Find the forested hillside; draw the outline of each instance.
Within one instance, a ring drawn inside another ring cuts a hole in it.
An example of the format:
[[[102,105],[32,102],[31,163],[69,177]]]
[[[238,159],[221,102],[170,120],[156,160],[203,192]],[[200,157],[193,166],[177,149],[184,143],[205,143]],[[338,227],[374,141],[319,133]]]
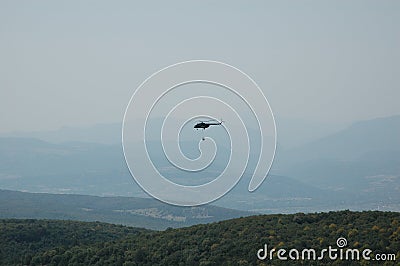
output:
[[[21,219],[2,219],[0,222],[0,265],[19,264],[28,264],[33,263],[32,257],[46,251],[55,249],[61,252],[62,250],[66,251],[75,246],[92,245],[99,242],[105,242],[119,240],[126,237],[135,236],[141,232],[145,232],[146,229],[128,227],[124,226],[97,222],[62,221],[48,220]]]
[[[197,225],[185,228],[162,231],[153,231],[93,222],[52,221],[46,220],[0,220],[0,264],[7,265],[17,264],[46,265],[169,265],[244,265],[271,264],[271,260],[262,261],[257,258],[257,251],[268,244],[269,248],[299,249],[310,248],[321,250],[330,246],[337,248],[336,241],[340,236],[348,239],[346,248],[371,249],[373,254],[396,254],[397,261],[387,261],[385,265],[394,265],[400,261],[400,214],[388,212],[359,212],[343,211],[325,213],[281,215],[264,215],[247,217],[208,224]],[[281,261],[274,257],[272,265],[315,265],[316,261]],[[320,260],[318,265],[342,265],[344,261]],[[346,265],[370,264],[367,260],[345,261]]]

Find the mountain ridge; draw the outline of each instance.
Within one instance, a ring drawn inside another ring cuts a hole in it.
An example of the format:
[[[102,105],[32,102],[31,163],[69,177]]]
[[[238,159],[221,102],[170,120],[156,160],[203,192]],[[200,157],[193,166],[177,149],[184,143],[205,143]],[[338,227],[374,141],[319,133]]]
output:
[[[91,221],[97,221],[141,227],[151,229],[164,229],[168,227],[181,227],[195,224],[212,222],[255,214],[250,212],[242,211],[209,205],[198,207],[179,207],[166,204],[151,198],[123,197],[106,197],[70,194],[33,193],[7,190],[0,190],[0,218],[24,218],[72,220]]]

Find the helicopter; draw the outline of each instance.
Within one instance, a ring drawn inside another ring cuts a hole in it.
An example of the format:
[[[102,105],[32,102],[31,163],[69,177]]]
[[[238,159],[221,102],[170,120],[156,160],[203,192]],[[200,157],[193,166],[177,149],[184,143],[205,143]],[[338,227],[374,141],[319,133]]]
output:
[[[205,130],[206,129],[213,125],[222,125],[223,122],[221,118],[221,120],[219,123],[218,120],[213,119],[213,120],[204,121],[200,121],[195,125],[194,126],[194,127],[196,130],[201,129]],[[210,121],[214,121],[213,123]],[[216,121],[218,122],[215,122]]]

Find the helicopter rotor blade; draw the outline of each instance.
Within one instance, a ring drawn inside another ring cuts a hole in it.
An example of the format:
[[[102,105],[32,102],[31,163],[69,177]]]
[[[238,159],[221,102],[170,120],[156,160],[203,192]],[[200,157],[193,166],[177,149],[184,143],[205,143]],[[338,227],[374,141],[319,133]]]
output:
[[[217,121],[215,119],[212,119],[208,120],[197,120],[197,122],[201,122],[204,123],[208,122]]]

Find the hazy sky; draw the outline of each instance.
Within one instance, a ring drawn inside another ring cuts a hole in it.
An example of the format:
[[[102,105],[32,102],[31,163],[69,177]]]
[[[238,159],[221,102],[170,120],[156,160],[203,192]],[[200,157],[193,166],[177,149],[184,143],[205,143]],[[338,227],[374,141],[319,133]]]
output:
[[[53,129],[63,126],[76,126],[121,121],[128,101],[136,87],[152,73],[170,64],[192,59],[209,59],[225,62],[241,69],[251,76],[264,91],[276,116],[339,123],[346,123],[357,120],[400,114],[400,1],[255,1],[251,2],[237,1],[144,1],[137,3],[130,1],[3,1],[0,5],[0,131]]]

